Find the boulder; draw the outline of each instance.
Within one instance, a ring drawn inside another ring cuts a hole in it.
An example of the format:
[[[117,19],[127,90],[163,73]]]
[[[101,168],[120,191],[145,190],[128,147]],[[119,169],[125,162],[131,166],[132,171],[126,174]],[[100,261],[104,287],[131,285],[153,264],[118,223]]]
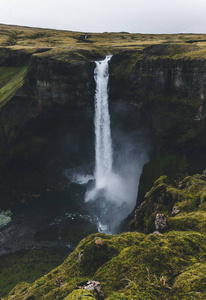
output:
[[[163,232],[166,230],[167,226],[167,217],[163,214],[157,214],[156,216],[155,223],[155,227],[156,231]]]

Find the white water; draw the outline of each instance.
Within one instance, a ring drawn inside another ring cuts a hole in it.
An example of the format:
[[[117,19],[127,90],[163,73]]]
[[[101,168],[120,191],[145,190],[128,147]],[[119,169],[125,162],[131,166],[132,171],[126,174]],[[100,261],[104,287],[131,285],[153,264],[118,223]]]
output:
[[[112,142],[111,135],[110,120],[108,100],[108,89],[109,71],[109,67],[108,63],[112,56],[108,54],[103,61],[96,61],[96,67],[94,71],[94,78],[96,83],[95,102],[95,114],[94,118],[95,132],[95,170],[94,174],[95,184],[95,188],[87,193],[85,199],[86,202],[95,198],[99,190],[108,187],[109,180],[112,176],[113,155],[112,150]]]
[[[95,138],[96,138],[95,145],[95,171],[96,189],[99,189],[105,187],[107,180],[110,175],[112,171],[112,166],[113,162],[112,157],[112,145],[110,123],[110,119],[108,103],[108,91],[109,69],[108,62],[112,57],[108,55],[105,60],[96,62],[96,67],[94,72],[94,76],[96,84],[95,103]]]
[[[119,148],[115,150],[115,160],[113,164],[113,153],[111,133],[109,108],[108,101],[109,61],[112,56],[108,56],[102,61],[97,61],[94,73],[94,78],[96,83],[95,102],[95,114],[94,118],[95,132],[95,163],[94,178],[95,182],[94,186],[89,187],[85,195],[85,202],[94,201],[94,207],[98,207],[98,228],[99,232],[103,232],[108,234],[116,232],[118,226],[123,219],[127,217],[127,216],[134,206],[136,200],[137,194],[138,181],[143,165],[147,160],[147,156],[145,153],[145,149],[142,150],[140,146],[145,144],[140,141],[140,145],[137,147],[136,143],[137,133],[132,141],[128,136],[128,131],[125,136],[121,131],[116,131],[116,137],[122,140]],[[139,154],[137,158],[137,153]]]

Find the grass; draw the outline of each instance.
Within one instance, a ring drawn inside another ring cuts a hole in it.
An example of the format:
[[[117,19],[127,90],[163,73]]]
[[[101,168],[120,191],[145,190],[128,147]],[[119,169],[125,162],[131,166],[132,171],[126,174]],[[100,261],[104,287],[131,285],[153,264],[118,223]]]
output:
[[[184,46],[182,50],[179,46],[172,46],[168,53],[165,54],[170,57],[174,55],[180,56],[204,58],[206,57],[206,35],[202,34],[173,34],[169,35],[165,34],[131,34],[126,32],[112,33],[114,32],[96,33],[85,33],[68,31],[47,29],[33,28],[0,24],[0,47],[8,47],[12,49],[26,49],[29,51],[33,48],[48,48],[49,46],[51,52],[64,49],[68,51],[76,49],[86,49],[88,50],[95,49],[99,51],[116,53],[122,50],[129,49],[141,50],[150,45],[159,44],[183,44]],[[86,40],[84,35],[87,34],[88,38]],[[194,52],[195,45],[197,45]]]
[[[16,68],[14,67],[0,67],[0,108],[6,104],[9,101],[19,88],[21,88],[24,82],[24,78],[26,74],[27,70],[27,67]]]
[[[33,282],[38,278],[50,271],[61,263],[66,257],[68,253],[67,251],[56,249],[50,248],[45,248],[40,250],[36,249],[30,250],[23,250],[16,252],[12,254],[4,255],[0,257],[0,298],[5,297],[14,286],[20,282],[25,281],[29,283]]]
[[[86,33],[58,30],[34,28],[10,25],[6,25],[0,24],[0,58],[4,58],[10,51],[19,51],[26,54],[44,57],[48,57],[67,62],[73,62],[78,61],[81,57],[89,59],[93,59],[97,57],[101,54],[111,53],[116,54],[123,51],[129,51],[131,56],[130,63],[127,67],[128,72],[136,61],[142,59],[155,59],[159,58],[180,59],[206,59],[206,35],[202,34],[171,34],[173,35],[159,34],[155,35],[149,34],[131,34],[126,32],[114,33],[110,32],[100,33],[87,33],[87,38],[85,38]],[[0,67],[0,108],[6,104],[23,84],[27,68]],[[152,45],[160,45],[153,49]],[[133,55],[130,50],[134,51]]]
[[[93,234],[81,241],[75,251],[65,260],[63,264],[52,271],[43,277],[30,284],[22,283],[13,289],[5,300],[52,299],[83,299],[89,296],[92,300],[93,295],[88,294],[87,296],[82,292],[76,292],[75,287],[83,281],[94,280],[100,281],[105,295],[107,299],[185,299],[205,299],[206,294],[205,279],[205,258],[206,242],[205,235],[195,232],[175,232],[173,231],[161,236],[157,235],[146,235],[136,232],[133,233],[129,232],[116,236],[101,234],[102,233]],[[104,241],[104,247],[96,247],[97,240]],[[57,283],[61,281],[61,286]]]

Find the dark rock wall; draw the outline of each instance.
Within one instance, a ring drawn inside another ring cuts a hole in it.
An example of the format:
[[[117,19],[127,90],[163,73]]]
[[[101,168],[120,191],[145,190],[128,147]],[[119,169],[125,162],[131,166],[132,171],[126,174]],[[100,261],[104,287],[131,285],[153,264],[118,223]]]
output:
[[[58,59],[49,57],[43,57],[34,54],[29,61],[28,70],[23,87],[17,91],[10,101],[0,110],[1,129],[0,137],[1,141],[0,158],[1,168],[0,175],[2,180],[1,199],[1,206],[14,198],[21,197],[21,194],[27,192],[41,194],[48,189],[57,190],[62,188],[66,184],[63,172],[66,168],[73,167],[85,162],[94,156],[93,141],[93,102],[95,87],[93,75],[95,64],[84,58],[67,62],[63,62]],[[10,61],[4,60],[4,66],[10,67]],[[13,61],[13,67],[18,64],[19,58],[17,55],[17,59]],[[27,64],[27,54],[24,63]],[[11,194],[15,189],[16,195]]]
[[[123,53],[117,55],[112,59],[111,66],[111,95],[117,100],[123,98],[131,103],[137,109],[147,111],[155,133],[163,133],[178,123],[185,123],[189,124],[197,122],[202,123],[205,117],[206,111],[206,62],[205,60],[161,59],[163,58],[151,59],[147,58],[143,59],[138,58],[138,54],[132,57],[133,61],[131,62],[129,57]],[[164,115],[168,117],[164,121]]]
[[[150,57],[150,53],[144,56],[141,51],[136,52],[132,52],[125,51],[114,56],[110,64],[111,75],[110,76],[110,93],[111,97],[114,102],[124,101],[129,103],[133,110],[145,116],[145,125],[150,128],[150,134],[153,146],[153,152],[150,157],[151,161],[144,166],[140,181],[137,202],[138,206],[144,199],[145,194],[152,188],[154,181],[162,175],[167,175],[176,180],[180,180],[186,175],[201,172],[205,169],[206,161],[206,132],[205,127],[206,105],[206,60],[197,60],[175,59],[160,57]],[[128,219],[134,218],[132,214]]]
[[[190,60],[165,58],[161,56],[156,58],[151,57],[151,51],[146,51],[144,55],[139,51],[125,51],[113,56],[110,65],[110,95],[111,107],[114,114],[118,110],[117,106],[122,106],[124,111],[122,121],[129,130],[137,130],[141,119],[141,128],[147,128],[147,134],[149,129],[153,147],[153,151],[151,156],[152,164],[145,167],[140,181],[140,192],[139,203],[143,200],[144,195],[151,187],[153,183],[160,175],[167,174],[174,177],[180,177],[187,172],[201,171],[206,160],[204,155],[206,146],[205,125],[206,105],[206,60]],[[39,147],[34,147],[40,155],[43,145],[51,146],[50,142],[55,139],[53,133],[64,138],[69,132],[69,128],[73,128],[71,132],[78,131],[82,139],[89,142],[81,144],[82,148],[86,147],[91,154],[92,152],[88,143],[93,143],[93,101],[95,89],[93,74],[95,66],[94,62],[95,58],[90,58],[88,53],[75,54],[67,53],[56,55],[41,53],[50,49],[45,49],[33,54],[12,53],[1,55],[1,62],[3,66],[17,65],[22,62],[22,56],[26,64],[30,55],[27,74],[24,85],[1,111],[1,123],[5,127],[9,127],[10,137],[9,147],[3,138],[2,143],[5,147],[6,155],[2,161],[3,165],[15,158],[18,152],[18,159],[25,156],[26,149],[23,144],[29,144],[26,140],[29,135],[44,141]],[[113,116],[113,123],[117,122]],[[33,157],[32,150],[29,156]],[[73,155],[70,159],[75,160]]]
[[[58,60],[50,58],[46,58],[39,56],[34,55],[31,60],[28,72],[27,80],[27,84],[30,86],[33,93],[38,102],[38,104],[42,106],[46,105],[50,105],[54,103],[63,104],[70,103],[76,106],[83,105],[89,105],[93,102],[93,98],[95,87],[93,76],[94,68],[94,63],[90,62],[86,59],[72,62],[62,62]]]

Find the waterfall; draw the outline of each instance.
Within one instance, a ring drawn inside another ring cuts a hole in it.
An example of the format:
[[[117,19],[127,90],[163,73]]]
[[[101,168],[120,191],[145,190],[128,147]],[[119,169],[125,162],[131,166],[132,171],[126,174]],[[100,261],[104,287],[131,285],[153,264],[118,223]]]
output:
[[[108,88],[109,72],[109,68],[108,63],[111,58],[111,55],[109,55],[102,61],[96,61],[96,67],[94,72],[94,76],[96,84],[95,101],[95,115],[94,119],[95,129],[95,171],[96,189],[99,189],[105,187],[107,181],[111,174],[113,161],[112,158],[112,143],[111,136],[110,119],[108,103]]]
[[[143,164],[147,161],[147,156],[141,154],[146,152],[144,148],[142,151],[142,145],[144,146],[140,139],[139,145],[133,144],[139,138],[139,133],[129,136],[128,130],[123,132],[114,128],[113,137],[121,140],[119,147],[114,147],[115,154],[113,158],[113,151],[111,135],[109,107],[108,100],[109,63],[111,56],[108,55],[103,61],[96,61],[96,67],[94,71],[94,77],[96,84],[96,89],[94,98],[95,106],[94,124],[95,138],[95,159],[94,180],[89,181],[85,195],[85,200],[90,207],[92,215],[95,211],[96,222],[99,232],[103,232],[109,234],[118,232],[118,227],[122,220],[127,217],[133,208],[136,200],[137,194],[138,181],[140,176]],[[114,139],[114,145],[118,142]]]

